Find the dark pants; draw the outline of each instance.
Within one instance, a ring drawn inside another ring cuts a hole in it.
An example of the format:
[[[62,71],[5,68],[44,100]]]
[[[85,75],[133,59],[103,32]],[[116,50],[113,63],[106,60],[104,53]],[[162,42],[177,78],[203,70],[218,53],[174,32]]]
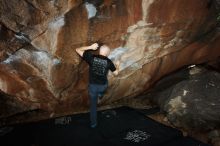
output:
[[[104,93],[108,86],[108,84],[101,85],[97,84],[89,84],[89,88],[90,104],[90,115],[91,127],[95,127],[97,124],[97,99],[99,95],[103,96]]]

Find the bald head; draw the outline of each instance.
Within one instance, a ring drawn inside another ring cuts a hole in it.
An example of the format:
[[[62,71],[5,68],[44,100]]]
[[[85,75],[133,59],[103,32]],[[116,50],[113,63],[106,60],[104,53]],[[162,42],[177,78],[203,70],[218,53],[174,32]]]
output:
[[[100,51],[99,54],[104,56],[108,56],[110,53],[110,49],[107,45],[103,45],[100,47]]]

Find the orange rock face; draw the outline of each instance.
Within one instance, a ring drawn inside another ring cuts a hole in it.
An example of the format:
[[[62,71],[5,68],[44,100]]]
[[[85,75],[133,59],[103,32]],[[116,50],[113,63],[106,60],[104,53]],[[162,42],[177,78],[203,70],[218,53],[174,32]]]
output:
[[[89,99],[87,94],[88,76],[88,65],[75,53],[75,48],[95,42],[101,42],[105,43],[111,47],[112,51],[109,57],[115,61],[120,60],[121,63],[119,76],[115,78],[111,76],[109,78],[109,88],[100,105],[103,106],[111,105],[120,99],[133,97],[145,91],[163,76],[173,71],[186,65],[201,63],[215,60],[220,54],[219,41],[220,43],[220,35],[217,25],[217,15],[216,2],[208,0],[184,0],[180,1],[168,0],[124,0],[91,0],[39,1],[23,0],[19,1],[13,0],[9,1],[5,0],[0,0],[0,7],[0,90],[6,94],[10,95],[10,102],[15,103],[12,108],[19,108],[18,112],[28,111],[38,109],[57,114],[59,113],[80,112],[87,110]],[[13,110],[4,110],[3,118],[17,113]],[[7,103],[7,107],[12,106]]]

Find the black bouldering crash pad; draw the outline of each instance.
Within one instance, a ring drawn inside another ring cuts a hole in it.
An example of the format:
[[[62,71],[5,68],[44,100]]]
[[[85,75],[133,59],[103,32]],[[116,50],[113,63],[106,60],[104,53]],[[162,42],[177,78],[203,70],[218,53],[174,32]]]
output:
[[[167,143],[160,146],[210,146],[208,145],[203,143],[190,137],[185,137],[178,139],[174,140],[169,143]]]
[[[108,146],[160,146],[168,144],[175,146],[184,145],[185,140],[187,146],[191,146],[190,143],[191,141],[193,146],[195,145],[193,139],[184,138],[179,130],[166,126],[155,121],[145,116],[141,113],[133,109],[127,107],[123,107],[115,109],[100,111],[98,113],[98,127],[93,129],[89,127],[89,113],[62,117],[38,122],[14,126],[9,128],[12,129],[1,135],[0,136],[0,145],[5,146],[49,146],[97,146],[101,145]]]

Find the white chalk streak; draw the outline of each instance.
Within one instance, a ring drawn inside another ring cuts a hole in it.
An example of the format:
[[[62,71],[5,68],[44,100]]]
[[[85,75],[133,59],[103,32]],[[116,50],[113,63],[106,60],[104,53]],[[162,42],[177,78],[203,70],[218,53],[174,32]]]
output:
[[[7,59],[3,61],[3,63],[8,64],[9,64],[14,61],[19,59],[20,58],[14,55],[10,55]]]
[[[112,60],[119,60],[122,55],[126,53],[127,50],[128,52],[128,49],[127,48],[119,47],[120,48],[115,48],[110,54],[108,57]]]
[[[53,21],[51,22],[50,22],[49,26],[51,27],[49,28],[53,28],[56,29],[61,27],[64,26],[65,23],[64,16],[62,16],[57,18]]]
[[[94,5],[87,2],[85,5],[87,10],[88,15],[88,19],[89,19],[95,16],[97,12],[96,7]]]
[[[49,63],[47,62],[51,59],[50,58],[47,54],[48,53],[44,52],[37,51],[32,54],[35,56],[38,61],[38,62],[47,63]]]
[[[108,57],[113,61],[116,62],[116,61],[120,61],[120,65],[119,70],[123,70],[128,67],[134,64],[134,62],[135,64],[137,60],[134,58],[123,58],[121,57],[130,51],[128,50],[133,50],[128,48],[122,47],[118,47],[120,48],[115,48],[110,54]]]

